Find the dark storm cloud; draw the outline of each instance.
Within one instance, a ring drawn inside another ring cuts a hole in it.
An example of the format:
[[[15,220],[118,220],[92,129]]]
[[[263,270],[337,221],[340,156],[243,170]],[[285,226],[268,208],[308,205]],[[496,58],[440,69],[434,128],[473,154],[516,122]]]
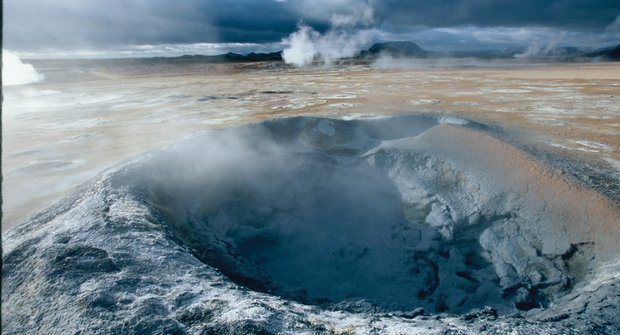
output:
[[[77,0],[5,0],[5,46],[19,48],[24,47],[33,48],[60,47],[67,46],[80,47],[133,44],[185,43],[208,42],[261,42],[278,40],[295,29],[297,20],[296,15],[287,11],[283,4],[273,1],[253,1],[147,0],[115,0],[99,1]]]
[[[193,2],[191,7],[187,5],[192,1],[180,2],[160,0],[152,1],[126,1],[120,0],[108,1],[50,0],[5,0],[4,39],[5,47],[20,47],[41,48],[63,46],[85,47],[92,45],[163,42],[177,40],[183,42],[187,41],[188,37],[198,33],[207,35],[215,33],[214,27],[208,25],[209,19],[208,11],[197,2]]]
[[[444,27],[470,25],[483,27],[488,26],[542,26],[571,29],[588,29],[600,30],[613,21],[620,12],[620,1],[614,0],[518,0],[441,0],[420,1],[386,0],[376,2],[376,13],[380,20],[397,25],[422,25],[432,27]]]
[[[583,31],[604,31],[620,13],[620,0],[593,0],[587,1],[569,0],[395,0],[144,0],[4,0],[4,42],[6,48],[25,49],[110,47],[114,46],[174,43],[269,42],[279,41],[295,30],[300,19],[320,32],[327,30],[336,15],[348,15],[361,6],[373,8],[375,26],[390,34],[429,28],[466,26],[475,27],[511,27],[532,26]]]

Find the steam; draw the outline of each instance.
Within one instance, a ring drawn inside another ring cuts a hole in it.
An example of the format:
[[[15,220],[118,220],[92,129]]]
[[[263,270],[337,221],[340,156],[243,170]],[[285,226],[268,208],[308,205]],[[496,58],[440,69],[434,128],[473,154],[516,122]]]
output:
[[[614,21],[608,26],[606,28],[604,33],[607,34],[615,34],[620,33],[620,15],[618,15]]]
[[[427,62],[421,62],[417,59],[405,58],[397,58],[392,56],[388,54],[382,53],[370,66],[377,69],[424,69],[428,66]]]
[[[289,46],[283,50],[283,58],[286,63],[295,65],[300,67],[308,65],[315,61],[328,66],[331,65],[338,59],[354,56],[374,39],[375,32],[371,30],[363,30],[355,32],[351,32],[347,30],[331,30],[324,34],[318,32],[305,24],[300,24],[298,30],[290,35],[283,43]]]
[[[470,57],[465,58],[459,57],[422,58],[404,57],[397,57],[387,54],[381,54],[374,62],[370,64],[371,68],[387,70],[418,70],[441,69],[477,68],[504,68],[508,67],[521,66],[521,62],[509,59],[498,58],[496,59],[482,59]]]
[[[321,38],[321,34],[304,24],[300,24],[297,31],[293,33],[283,42],[290,46],[283,50],[282,57],[287,64],[293,64],[300,67],[311,63],[319,54],[317,43]]]
[[[350,7],[346,13],[337,13],[332,15],[330,21],[331,27],[326,33],[322,34],[302,22],[298,26],[298,30],[282,41],[287,46],[283,52],[283,58],[286,63],[301,67],[316,62],[329,66],[333,64],[335,60],[354,56],[375,38],[377,31],[372,29],[353,29],[363,27],[368,27],[374,24],[374,10],[368,3],[362,2],[354,6]]]
[[[529,45],[525,51],[514,55],[514,58],[520,59],[524,59],[528,58],[545,56],[549,55],[557,45],[556,43],[547,44],[539,43],[536,43]]]
[[[365,3],[358,3],[349,8],[349,13],[341,13],[333,14],[330,21],[332,26],[336,28],[353,27],[360,26],[364,26],[368,27],[374,24],[374,10],[369,4]]]
[[[43,75],[38,73],[31,64],[23,63],[17,55],[7,50],[2,50],[2,86],[23,85],[38,82],[44,79]]]
[[[540,57],[557,56],[562,56],[557,49],[564,39],[561,33],[560,35],[550,39],[547,41],[539,40],[529,45],[525,51],[521,53],[514,55],[514,58],[521,59]]]

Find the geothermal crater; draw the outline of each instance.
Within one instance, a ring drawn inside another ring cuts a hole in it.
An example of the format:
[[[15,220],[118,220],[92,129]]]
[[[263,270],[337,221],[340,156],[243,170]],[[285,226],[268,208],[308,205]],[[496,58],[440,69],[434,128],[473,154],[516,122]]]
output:
[[[324,332],[346,325],[351,333],[367,333],[374,329],[425,333],[417,328],[448,330],[455,327],[483,333],[492,332],[570,329],[575,321],[590,331],[613,332],[619,295],[616,259],[620,251],[620,210],[605,197],[551,171],[524,152],[488,134],[493,130],[466,120],[405,116],[385,119],[343,121],[308,117],[276,120],[206,133],[168,148],[142,156],[109,171],[65,201],[9,233],[4,242],[3,293],[7,329],[17,332],[50,327],[68,330],[86,322],[110,332],[129,326],[137,332],[232,332],[242,328],[245,333]],[[394,316],[425,314],[438,314],[436,319],[402,319]],[[520,313],[528,313],[529,323],[519,321]],[[22,308],[34,311],[35,323]],[[568,322],[548,328],[547,322]],[[448,315],[463,315],[460,320],[448,319]]]
[[[606,241],[594,241],[591,224],[605,225],[605,211],[613,211],[601,197],[557,177],[516,149],[498,140],[465,127],[463,120],[448,120],[462,125],[442,124],[435,119],[422,117],[402,117],[385,121],[342,121],[306,118],[271,121],[260,127],[209,135],[208,147],[174,150],[160,157],[161,165],[174,161],[173,174],[140,182],[152,188],[154,206],[163,216],[177,242],[190,248],[198,259],[218,269],[235,282],[251,289],[306,303],[353,310],[412,310],[421,306],[432,312],[464,313],[485,306],[491,306],[502,312],[545,307],[554,296],[566,292],[595,267],[596,251]],[[593,205],[585,208],[578,203],[584,197],[591,197]]]

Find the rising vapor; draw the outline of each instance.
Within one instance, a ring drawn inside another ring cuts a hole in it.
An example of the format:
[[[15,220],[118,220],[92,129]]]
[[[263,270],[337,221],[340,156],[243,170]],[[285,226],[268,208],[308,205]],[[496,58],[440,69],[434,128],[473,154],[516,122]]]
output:
[[[374,24],[374,9],[368,3],[359,1],[346,12],[333,14],[330,19],[330,28],[326,33],[322,34],[302,22],[298,26],[298,30],[282,41],[286,47],[283,52],[283,58],[286,63],[301,67],[306,66],[315,61],[330,66],[337,59],[353,56],[375,39],[379,31],[367,28]]]
[[[37,72],[31,64],[23,63],[21,59],[15,54],[7,50],[2,50],[2,85],[5,86],[21,85],[38,82],[44,79],[43,75]]]
[[[291,34],[287,39],[283,40],[283,44],[288,46],[283,51],[283,58],[286,63],[301,67],[309,65],[315,61],[321,64],[328,66],[332,65],[337,59],[353,56],[369,44],[370,44],[377,34],[376,30],[361,30],[353,32],[347,30],[333,29],[323,34],[302,23],[297,31]]]

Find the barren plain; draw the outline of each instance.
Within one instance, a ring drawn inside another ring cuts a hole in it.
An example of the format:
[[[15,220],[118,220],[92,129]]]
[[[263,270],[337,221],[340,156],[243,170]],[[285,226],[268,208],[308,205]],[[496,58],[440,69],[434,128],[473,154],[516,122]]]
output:
[[[482,123],[497,130],[497,136],[527,150],[562,173],[567,173],[620,204],[620,63],[541,64],[513,63],[502,64],[477,62],[475,66],[451,66],[442,63],[430,69],[425,65],[392,69],[355,65],[325,68],[294,69],[275,63],[230,64],[112,61],[73,62],[67,61],[36,61],[35,66],[47,78],[38,84],[4,87],[3,118],[3,231],[55,202],[79,185],[118,162],[149,150],[171,144],[184,137],[212,128],[292,116],[318,116],[339,119],[370,118],[383,115],[414,114],[462,118]]]

